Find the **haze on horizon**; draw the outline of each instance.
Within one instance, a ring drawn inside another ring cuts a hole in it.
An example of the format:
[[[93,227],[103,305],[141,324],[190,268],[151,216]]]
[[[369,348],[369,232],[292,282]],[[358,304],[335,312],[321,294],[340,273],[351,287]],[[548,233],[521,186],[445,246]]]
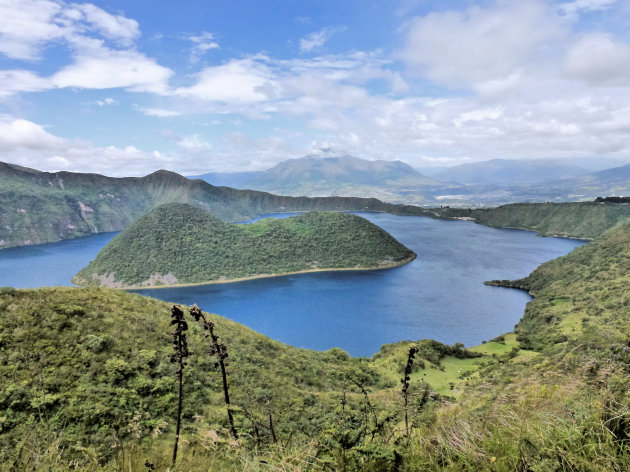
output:
[[[111,176],[142,175],[163,168],[190,175],[213,171],[247,171],[268,169],[282,160],[309,155],[352,155],[366,159],[402,160],[417,168],[454,165],[491,159],[608,159],[621,165],[630,161],[630,3],[622,0],[490,0],[486,1],[424,0],[320,2],[274,1],[272,5],[252,0],[233,2],[118,0],[72,3],[58,0],[0,0],[0,160],[44,170],[104,173]]]

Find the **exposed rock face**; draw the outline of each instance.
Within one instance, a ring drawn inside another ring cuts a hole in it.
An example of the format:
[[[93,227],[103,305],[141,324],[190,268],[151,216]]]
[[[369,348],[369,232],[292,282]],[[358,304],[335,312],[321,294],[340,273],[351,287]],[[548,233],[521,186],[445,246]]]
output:
[[[138,286],[145,287],[151,287],[163,285],[173,285],[178,283],[177,278],[170,271],[166,274],[160,274],[156,273],[151,275],[150,278],[137,284]],[[106,273],[104,274],[92,274],[92,278],[98,282],[98,285],[111,288],[122,288],[126,286],[125,284],[116,280],[115,273]],[[76,278],[74,281],[79,284],[83,283],[81,278]]]

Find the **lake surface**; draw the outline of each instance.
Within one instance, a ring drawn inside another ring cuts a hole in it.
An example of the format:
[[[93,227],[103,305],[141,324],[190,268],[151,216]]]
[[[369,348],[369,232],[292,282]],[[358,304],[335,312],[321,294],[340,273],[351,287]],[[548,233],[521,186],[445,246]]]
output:
[[[335,272],[304,274],[232,283],[178,288],[141,290],[136,292],[170,302],[199,305],[202,309],[228,317],[272,338],[295,346],[321,350],[340,347],[355,356],[369,356],[378,351],[381,345],[402,340],[435,339],[448,344],[461,342],[470,347],[512,330],[514,325],[522,316],[529,297],[524,291],[483,285],[484,281],[494,279],[514,279],[524,277],[543,262],[567,253],[584,242],[566,239],[537,237],[533,232],[489,228],[469,222],[435,220],[422,217],[359,213],[387,231],[419,255],[415,261],[402,267],[376,271]],[[110,233],[69,241],[0,251],[0,286],[35,287],[50,285],[70,285],[70,277],[88,263],[116,233]],[[291,215],[279,214],[274,217],[286,217]]]

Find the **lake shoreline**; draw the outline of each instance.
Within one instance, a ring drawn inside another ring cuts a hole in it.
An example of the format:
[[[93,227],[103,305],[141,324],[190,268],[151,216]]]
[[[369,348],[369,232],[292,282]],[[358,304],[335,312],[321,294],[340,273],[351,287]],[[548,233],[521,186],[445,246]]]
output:
[[[336,272],[361,271],[371,271],[391,269],[405,265],[412,262],[418,257],[414,252],[414,256],[390,264],[372,267],[333,268],[311,269],[281,273],[265,274],[221,280],[215,280],[202,282],[174,284],[152,285],[119,286],[107,285],[101,285],[102,287],[136,291],[162,289],[189,287],[220,284],[230,284],[259,279],[263,279],[283,277],[293,275],[313,273]],[[72,282],[79,287],[85,287],[85,286]]]

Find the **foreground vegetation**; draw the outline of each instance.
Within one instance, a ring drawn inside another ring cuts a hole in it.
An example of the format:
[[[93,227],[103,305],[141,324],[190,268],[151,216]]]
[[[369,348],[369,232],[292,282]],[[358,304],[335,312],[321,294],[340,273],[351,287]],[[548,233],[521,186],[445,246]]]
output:
[[[400,265],[413,259],[415,254],[382,229],[365,219],[355,215],[329,212],[308,213],[284,219],[266,219],[247,225],[241,225],[224,222],[203,210],[186,204],[167,204],[153,210],[111,241],[90,264],[76,275],[73,281],[81,285],[109,285],[119,287],[143,285],[199,283],[313,270],[382,268]]]
[[[55,288],[34,290],[3,289],[0,299],[0,429],[0,470],[65,470],[74,465],[80,470],[102,468],[141,470],[146,458],[163,469],[169,462],[177,407],[176,364],[172,364],[171,306],[163,302],[112,289]],[[295,462],[302,452],[310,451],[292,466],[299,469],[308,461],[317,469],[334,469],[338,465],[386,470],[402,460],[404,437],[401,427],[403,415],[399,386],[410,342],[386,346],[372,359],[355,359],[338,349],[322,352],[294,348],[271,340],[229,320],[211,314],[208,319],[227,348],[228,377],[238,441],[231,435],[216,356],[209,355],[209,344],[202,325],[187,317],[187,342],[189,353],[184,370],[183,430],[179,470],[218,470],[238,470],[278,459],[282,463]],[[420,349],[411,375],[412,425],[433,409],[442,394],[457,396],[466,380],[454,370],[475,370],[499,358],[430,341],[412,343]],[[438,392],[431,390],[423,380],[423,373],[436,382]]]

